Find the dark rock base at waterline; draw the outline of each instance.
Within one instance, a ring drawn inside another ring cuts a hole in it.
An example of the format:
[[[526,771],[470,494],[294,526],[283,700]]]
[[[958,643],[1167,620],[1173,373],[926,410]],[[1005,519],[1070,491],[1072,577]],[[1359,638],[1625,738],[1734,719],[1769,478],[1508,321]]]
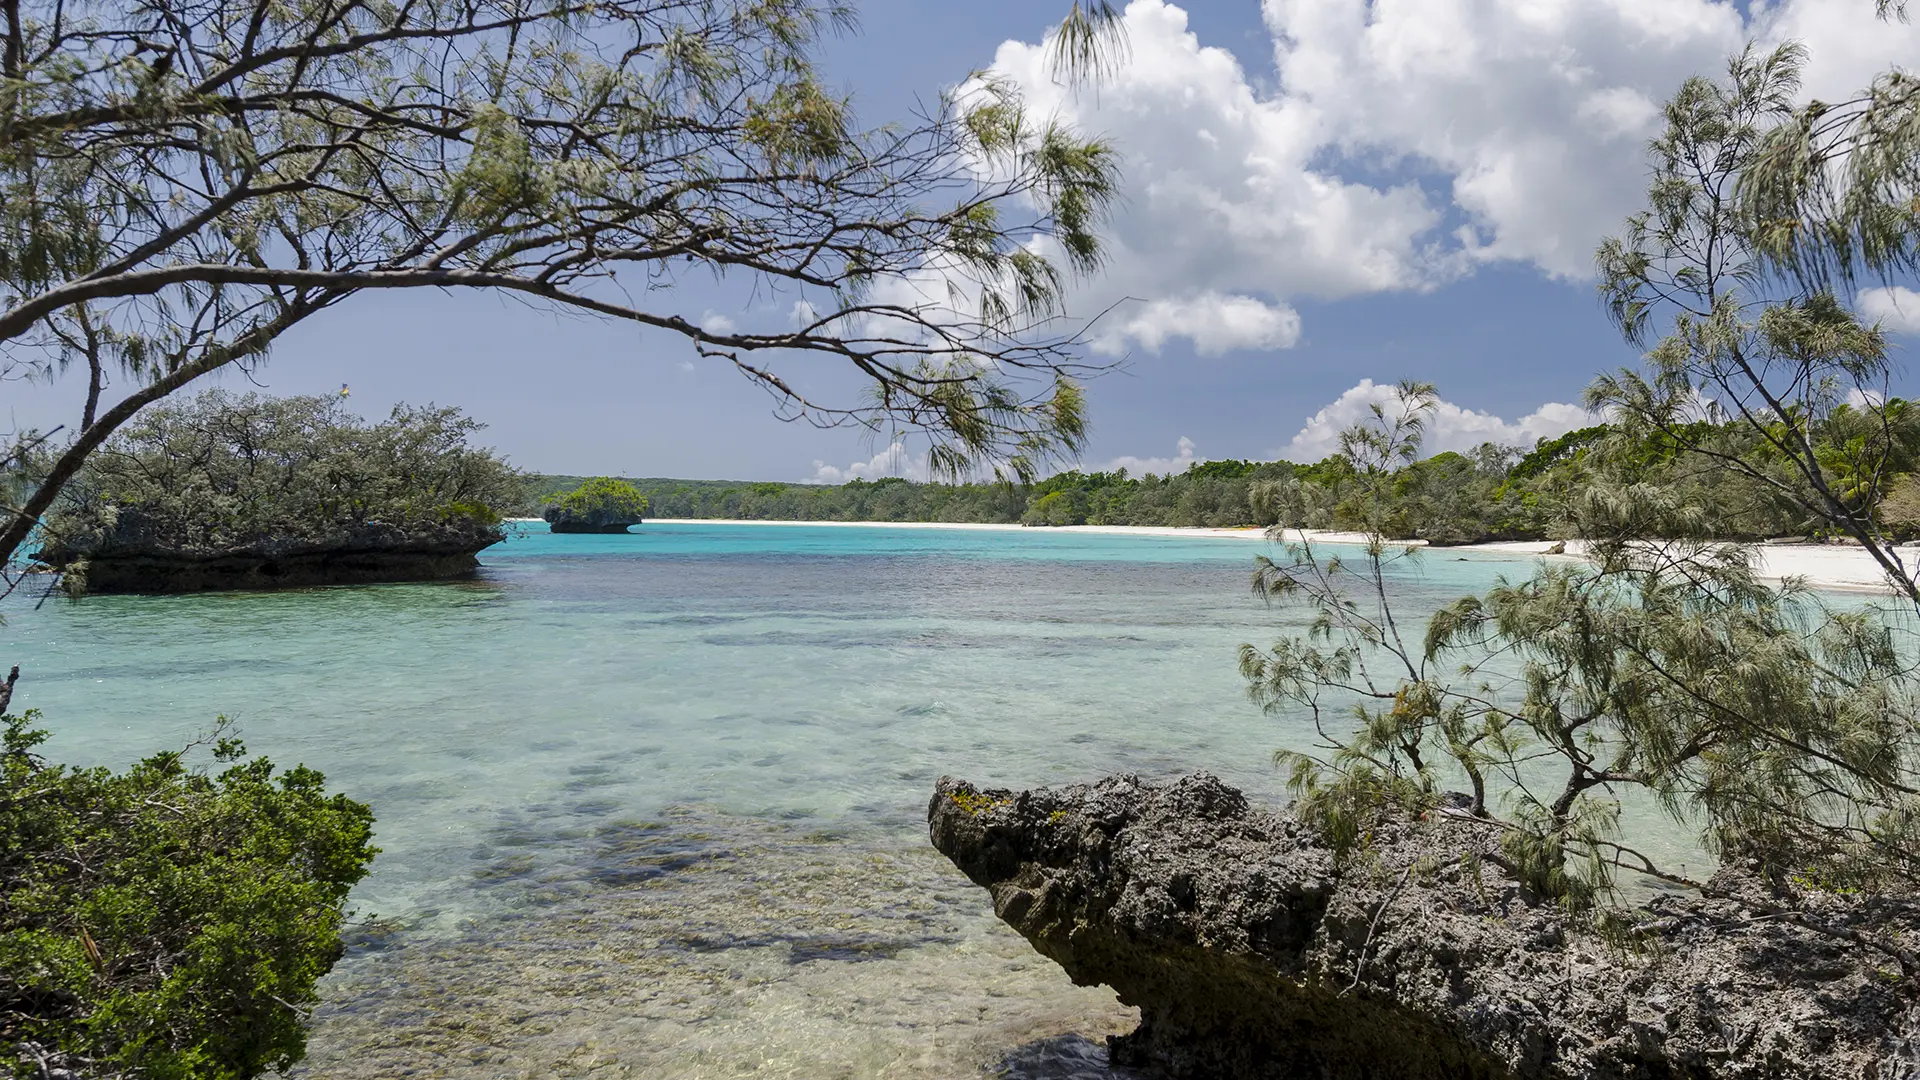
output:
[[[633,522],[602,524],[587,524],[575,522],[550,522],[550,532],[557,534],[623,534],[628,532],[631,526],[640,522]]]
[[[1291,816],[1253,809],[1239,792],[1201,773],[1161,787],[1129,776],[1055,789],[996,792],[943,777],[928,808],[932,842],[976,883],[989,889],[996,914],[1081,985],[1106,984],[1142,1013],[1138,1031],[1111,1040],[1115,1063],[1150,1066],[1177,1078],[1296,1080],[1920,1080],[1920,994],[1893,958],[1846,939],[1868,933],[1909,941],[1920,931],[1920,906],[1904,901],[1781,891],[1742,871],[1722,870],[1704,896],[1664,894],[1631,915],[1636,929],[1608,937],[1527,891],[1497,868],[1497,833],[1485,824],[1445,820],[1380,823],[1369,850],[1344,864]]]
[[[444,580],[471,576],[478,567],[477,552],[384,552],[346,551],[292,554],[269,557],[249,555],[200,558],[171,558],[153,555],[97,557],[87,560],[83,570],[84,591],[91,594],[168,594],[237,590],[266,590],[344,585]]]

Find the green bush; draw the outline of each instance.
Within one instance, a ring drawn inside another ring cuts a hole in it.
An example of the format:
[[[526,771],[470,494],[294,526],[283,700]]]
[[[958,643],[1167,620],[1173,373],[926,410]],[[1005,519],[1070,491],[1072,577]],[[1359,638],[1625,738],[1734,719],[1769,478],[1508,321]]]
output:
[[[32,1076],[44,1061],[88,1075],[124,1075],[163,1080],[236,1080],[287,1067],[304,1055],[306,1013],[316,1001],[315,984],[343,953],[340,936],[349,889],[364,876],[375,853],[369,807],[324,790],[324,776],[303,766],[281,771],[216,730],[212,755],[223,768],[215,774],[190,766],[183,752],[158,753],[123,772],[49,765],[33,752],[47,738],[31,712],[0,715],[0,1048],[0,1071]]]
[[[575,523],[593,526],[628,525],[642,522],[649,509],[648,498],[626,481],[604,476],[589,479],[572,492],[556,500],[543,515],[551,523]]]
[[[186,402],[149,409],[96,452],[46,521],[48,559],[58,563],[110,549],[133,547],[189,552],[245,550],[267,545],[327,545],[357,531],[383,527],[405,531],[493,528],[500,520],[497,510],[521,499],[522,477],[494,453],[469,444],[482,425],[453,408],[397,406],[384,421],[370,423],[348,412],[340,398],[236,396],[215,389]]]

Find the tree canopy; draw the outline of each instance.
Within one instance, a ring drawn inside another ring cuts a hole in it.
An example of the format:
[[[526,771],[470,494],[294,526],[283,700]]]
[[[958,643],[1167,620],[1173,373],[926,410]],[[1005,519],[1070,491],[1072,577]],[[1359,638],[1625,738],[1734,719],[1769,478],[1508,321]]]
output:
[[[982,463],[1022,475],[1054,451],[1080,446],[1086,422],[1074,375],[1090,371],[1062,307],[1068,283],[1101,263],[1100,228],[1117,188],[1113,149],[1027,111],[1009,84],[981,75],[908,122],[863,129],[850,102],[822,85],[811,58],[823,35],[853,29],[852,9],[827,0],[423,0],[396,5],[327,0],[290,7],[267,0],[141,0],[132,4],[23,0],[0,11],[0,365],[5,374],[86,378],[85,407],[60,429],[18,432],[4,460],[22,497],[0,526],[0,563],[11,557],[92,451],[143,408],[216,369],[259,364],[279,335],[375,288],[484,289],[661,330],[767,389],[784,418],[926,433],[936,467],[954,471]],[[673,310],[672,285],[697,273],[786,294],[801,317],[759,329],[711,330]],[[1087,77],[1121,44],[1116,8],[1076,2],[1052,40],[1058,65]],[[782,373],[806,354],[847,363],[871,388],[866,401],[817,400]]]
[[[1304,811],[1348,850],[1363,847],[1371,816],[1393,807],[1453,815],[1501,837],[1501,862],[1536,892],[1584,909],[1611,897],[1621,872],[1710,891],[1713,883],[1641,848],[1625,808],[1657,809],[1697,832],[1707,852],[1760,870],[1790,906],[1796,895],[1914,888],[1920,881],[1920,692],[1911,619],[1873,604],[1832,606],[1796,584],[1757,581],[1749,548],[1725,541],[1731,521],[1791,517],[1864,546],[1905,600],[1920,602],[1913,571],[1890,541],[1910,525],[1915,436],[1911,405],[1886,397],[1886,340],[1842,301],[1846,270],[1898,268],[1914,220],[1909,189],[1881,182],[1914,166],[1910,134],[1877,129],[1859,116],[1897,114],[1893,104],[1861,106],[1852,127],[1784,166],[1782,154],[1827,107],[1794,105],[1804,51],[1793,45],[1735,56],[1722,79],[1691,78],[1665,107],[1665,130],[1652,144],[1648,205],[1596,252],[1602,295],[1628,340],[1651,346],[1641,367],[1597,378],[1586,399],[1613,422],[1540,449],[1512,471],[1579,481],[1558,494],[1572,534],[1589,540],[1589,562],[1548,566],[1442,609],[1420,633],[1394,617],[1393,567],[1415,557],[1376,519],[1362,558],[1329,557],[1309,542],[1257,568],[1256,591],[1312,609],[1311,632],[1242,651],[1242,670],[1257,701],[1311,715],[1322,737],[1314,753],[1283,753]],[[1342,453],[1361,477],[1412,468],[1432,388],[1412,385],[1343,441]],[[1834,929],[1833,937],[1895,959],[1906,978],[1920,975],[1920,962],[1904,941]],[[1785,190],[1798,217],[1789,230],[1779,215]],[[1821,930],[1806,907],[1781,913]],[[1875,87],[1903,85],[1894,72]]]

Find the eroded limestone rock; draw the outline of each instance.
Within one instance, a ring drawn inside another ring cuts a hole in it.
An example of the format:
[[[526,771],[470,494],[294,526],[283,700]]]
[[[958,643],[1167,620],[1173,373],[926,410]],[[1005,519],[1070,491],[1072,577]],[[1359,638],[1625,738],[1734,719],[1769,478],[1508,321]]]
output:
[[[438,525],[407,528],[376,522],[335,529],[323,535],[293,539],[253,538],[214,548],[182,547],[157,538],[129,514],[118,529],[84,552],[51,544],[33,556],[43,564],[70,573],[80,591],[91,593],[182,593],[221,590],[256,590],[373,583],[440,580],[471,575],[478,567],[477,552],[505,538],[500,526],[488,522],[457,518]]]
[[[1847,941],[1848,929],[1898,935],[1920,932],[1920,911],[1910,904],[1817,894],[1786,896],[1748,875],[1725,870],[1710,883],[1710,896],[1662,895],[1637,914],[1640,934],[1608,940],[1552,903],[1539,902],[1485,858],[1496,850],[1489,828],[1445,819],[1381,829],[1369,854],[1341,868],[1314,835],[1287,815],[1261,810],[1212,776],[1200,773],[1160,787],[1126,775],[1087,785],[1009,793],[942,778],[928,810],[933,843],[990,894],[997,914],[1082,985],[1107,984],[1142,1014],[1140,1029],[1112,1041],[1116,1063],[1157,1066],[1174,1076],[1332,1080],[1670,1080],[1674,1078],[1920,1080],[1920,996],[1894,958]]]

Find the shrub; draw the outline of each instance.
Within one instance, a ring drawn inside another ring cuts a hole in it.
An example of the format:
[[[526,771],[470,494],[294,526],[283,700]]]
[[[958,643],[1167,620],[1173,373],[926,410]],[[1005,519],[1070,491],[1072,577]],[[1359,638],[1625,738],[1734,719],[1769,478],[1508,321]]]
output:
[[[558,499],[542,513],[547,521],[557,526],[575,525],[596,528],[622,528],[643,521],[649,507],[648,499],[627,481],[605,476],[589,479],[572,492]]]
[[[281,771],[216,728],[211,756],[225,768],[215,774],[189,765],[186,752],[157,753],[124,772],[50,765],[33,752],[46,736],[32,712],[0,715],[0,1030],[0,1046],[15,1048],[22,1072],[56,1065],[88,1075],[126,1075],[168,1080],[229,1080],[286,1068],[304,1055],[306,1012],[316,1000],[315,984],[340,956],[346,897],[377,851],[370,843],[373,818],[367,805],[324,791],[324,776],[303,766]]]
[[[56,561],[128,544],[180,552],[215,552],[267,545],[329,544],[354,531],[377,525],[403,531],[496,527],[500,508],[520,499],[520,475],[493,452],[468,445],[481,425],[454,408],[396,406],[385,421],[371,424],[348,412],[340,398],[235,396],[216,389],[181,404],[151,409],[98,450],[46,523],[49,556]]]

